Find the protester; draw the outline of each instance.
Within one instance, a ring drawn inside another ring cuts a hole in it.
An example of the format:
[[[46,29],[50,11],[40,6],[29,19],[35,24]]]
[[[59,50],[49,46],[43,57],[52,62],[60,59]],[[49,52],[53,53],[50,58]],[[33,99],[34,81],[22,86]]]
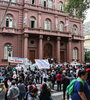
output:
[[[20,92],[19,99],[20,100],[24,100],[24,97],[26,93],[26,90],[23,80],[19,80],[18,87]]]
[[[51,95],[50,90],[45,83],[44,85],[43,83],[41,91],[39,98],[41,100],[52,100],[52,99]]]
[[[39,100],[39,97],[37,96],[38,94],[38,89],[36,87],[30,86],[29,92],[28,95],[27,100]]]
[[[61,81],[62,77],[62,72],[60,71],[57,75],[56,77],[57,81],[57,91],[59,91],[60,90],[61,92],[61,87],[62,79]]]
[[[83,86],[82,82],[78,81],[76,81],[74,85],[73,93],[71,97],[72,100],[87,100],[86,96],[84,92],[84,84]],[[78,74],[78,78],[85,83],[87,78],[87,74],[89,73],[85,72],[87,71],[82,69],[80,70],[79,70]]]
[[[0,100],[5,100],[6,89],[4,83],[0,83]]]
[[[19,93],[19,89],[16,85],[16,84],[15,80],[12,80],[12,85],[9,89],[7,93],[7,96],[8,100],[18,100]]]
[[[63,100],[65,100],[66,93],[66,89],[70,82],[70,78],[65,71],[63,74],[63,81],[62,79],[63,87]],[[67,100],[69,100],[69,95],[67,93]]]

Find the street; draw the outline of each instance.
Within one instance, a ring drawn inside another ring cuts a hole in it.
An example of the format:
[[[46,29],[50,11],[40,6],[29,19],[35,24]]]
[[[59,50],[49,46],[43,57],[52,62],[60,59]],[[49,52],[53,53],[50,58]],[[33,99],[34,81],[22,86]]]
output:
[[[57,85],[55,83],[54,90],[51,90],[51,94],[53,98],[53,100],[63,100],[63,92],[61,91],[62,92],[58,91],[60,92],[56,91],[57,89]],[[38,92],[39,95],[40,91],[40,84],[37,84],[37,87],[39,91]],[[67,100],[66,98],[65,100]],[[71,100],[70,98],[69,100]]]

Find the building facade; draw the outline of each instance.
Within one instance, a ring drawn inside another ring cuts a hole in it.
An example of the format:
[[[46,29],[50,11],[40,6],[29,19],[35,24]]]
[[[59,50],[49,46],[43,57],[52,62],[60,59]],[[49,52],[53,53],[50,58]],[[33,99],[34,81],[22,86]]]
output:
[[[90,32],[89,32],[83,36],[85,36],[84,44],[84,48],[88,51],[90,51]]]
[[[4,14],[5,18],[0,28],[0,65],[7,65],[8,63],[8,56],[23,58],[27,58],[31,60],[33,63],[34,59],[52,58],[56,58],[58,63],[69,62],[75,60],[81,63],[85,62],[84,61],[84,51],[83,47],[84,43],[84,39],[82,31],[83,26],[82,21],[74,16],[73,18],[66,13],[65,13],[63,9],[63,5],[66,4],[65,0],[11,0],[11,2],[7,12],[6,15],[3,13],[5,13],[7,7],[9,2],[9,0],[0,0],[0,19],[2,22],[3,16]]]

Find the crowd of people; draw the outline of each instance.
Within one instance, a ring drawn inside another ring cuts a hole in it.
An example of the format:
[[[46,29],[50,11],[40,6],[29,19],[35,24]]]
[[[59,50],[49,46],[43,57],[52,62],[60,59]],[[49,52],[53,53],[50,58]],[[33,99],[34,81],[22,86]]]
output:
[[[66,64],[68,65],[61,65],[63,66],[58,65],[57,67],[53,66],[49,68],[51,69],[37,69],[36,67],[34,71],[32,71],[29,66],[29,68],[27,68],[27,72],[24,71],[24,68],[21,68],[21,70],[17,70],[15,67],[9,66],[6,68],[1,68],[0,71],[0,100],[53,100],[53,98],[51,94],[51,90],[55,90],[55,88],[58,93],[58,91],[62,91],[63,93],[63,100],[69,100],[70,97],[68,93],[67,92],[67,87],[73,79],[78,78],[80,78],[85,84],[83,85],[80,81],[76,81],[74,85],[73,92],[72,96],[71,94],[71,99],[74,100],[90,100],[90,65],[82,64],[84,65],[74,66],[73,66],[68,63]],[[38,93],[38,89],[37,84],[40,84],[40,93]],[[57,90],[55,87],[55,83],[57,86]]]

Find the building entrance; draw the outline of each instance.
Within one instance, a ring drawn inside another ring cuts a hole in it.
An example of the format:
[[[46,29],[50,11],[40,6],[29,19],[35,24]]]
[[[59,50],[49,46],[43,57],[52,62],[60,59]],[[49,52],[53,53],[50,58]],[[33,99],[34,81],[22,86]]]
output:
[[[62,64],[65,60],[64,53],[64,51],[60,51],[60,61]]]
[[[44,58],[52,58],[52,45],[50,44],[46,44],[44,47]]]
[[[29,60],[33,61],[31,62],[34,63],[35,61],[35,50],[30,50],[29,55]]]

